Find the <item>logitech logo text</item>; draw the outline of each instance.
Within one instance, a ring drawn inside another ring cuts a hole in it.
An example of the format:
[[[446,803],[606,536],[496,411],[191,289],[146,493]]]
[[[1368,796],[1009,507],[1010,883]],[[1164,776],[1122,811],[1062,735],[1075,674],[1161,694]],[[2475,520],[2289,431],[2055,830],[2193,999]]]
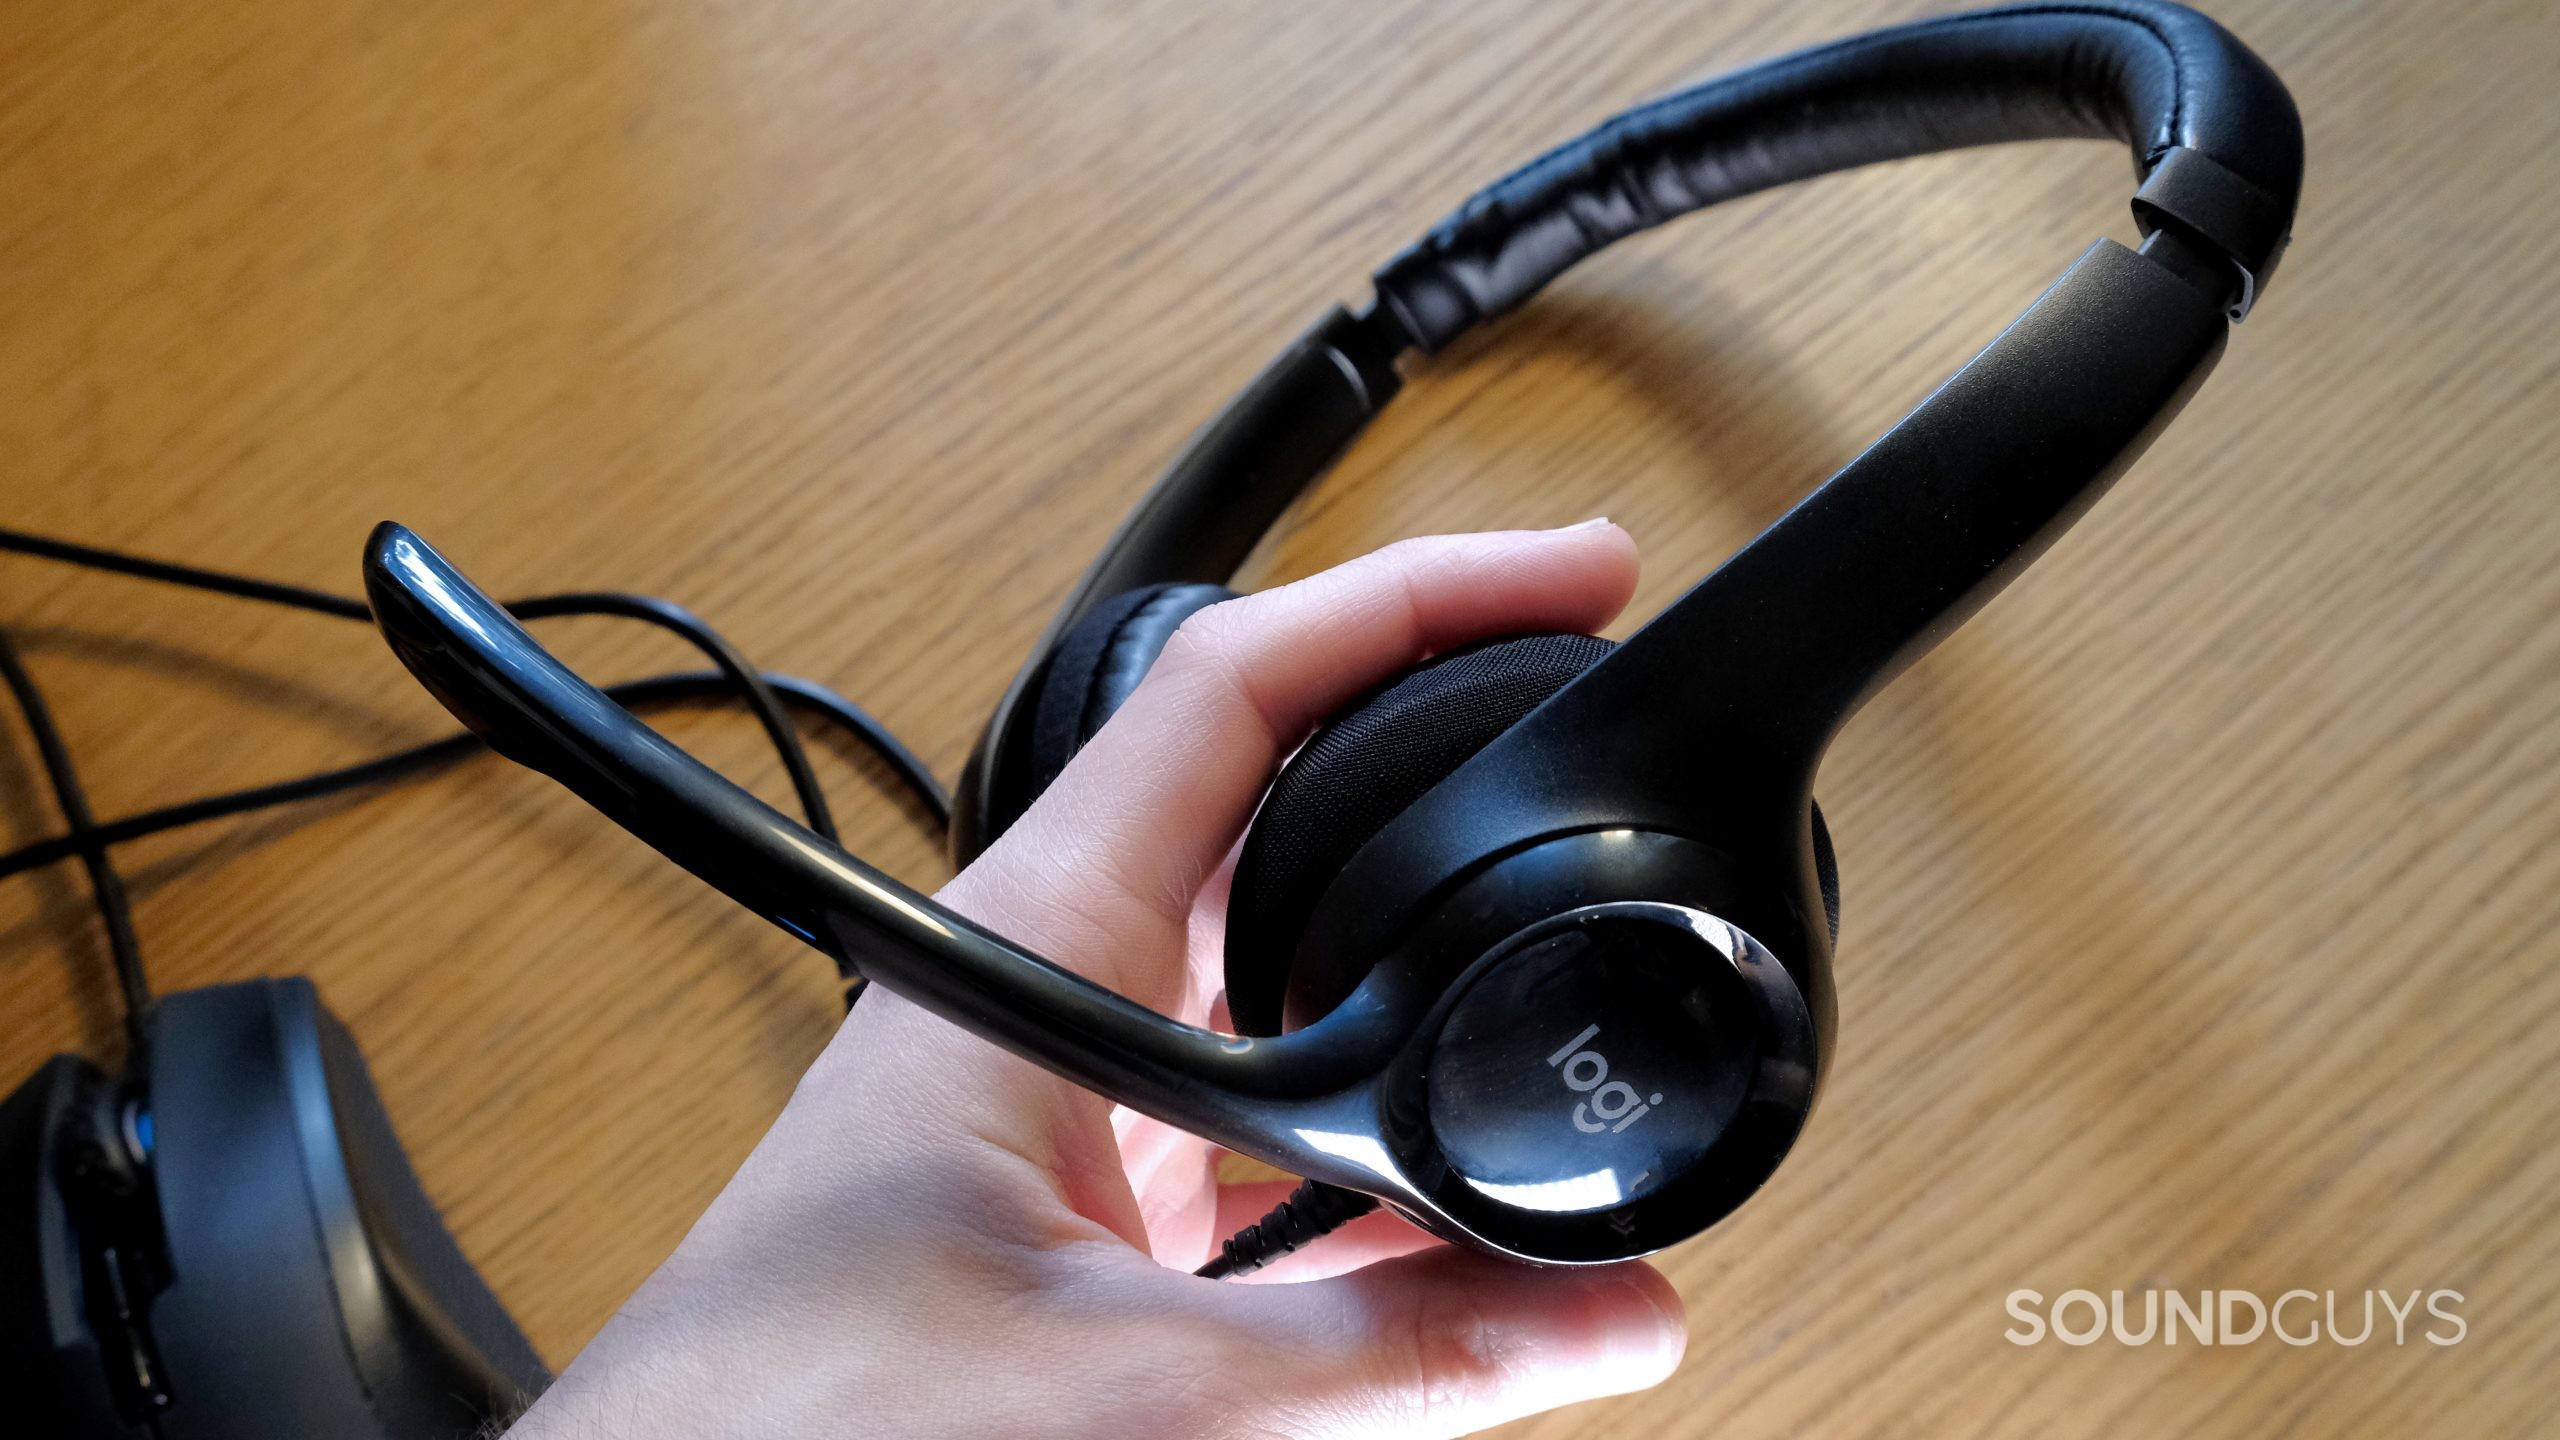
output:
[[[1584,1048],[1601,1033],[1597,1023],[1587,1027],[1547,1059],[1548,1066],[1559,1070],[1567,1088],[1590,1097],[1574,1106],[1571,1123],[1582,1133],[1623,1132],[1665,1099],[1659,1091],[1647,1097],[1625,1081],[1610,1079],[1609,1061],[1596,1050]]]

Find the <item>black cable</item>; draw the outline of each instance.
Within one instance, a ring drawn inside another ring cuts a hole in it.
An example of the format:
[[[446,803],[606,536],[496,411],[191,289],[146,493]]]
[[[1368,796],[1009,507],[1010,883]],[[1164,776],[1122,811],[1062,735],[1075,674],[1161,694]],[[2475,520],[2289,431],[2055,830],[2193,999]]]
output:
[[[99,570],[367,622],[371,620],[370,608],[363,600],[326,591],[150,559],[0,527],[0,549]]]
[[[775,694],[758,671],[728,641],[683,607],[652,597],[606,592],[573,592],[520,600],[507,608],[524,621],[579,614],[610,615],[639,620],[681,635],[712,659],[753,710],[780,757],[810,828],[831,841],[840,839],[832,815],[802,744]]]
[[[466,730],[446,737],[347,766],[244,789],[220,793],[95,824],[83,838],[60,834],[0,854],[0,878],[68,859],[89,849],[116,845],[208,821],[401,780],[487,750],[484,741]],[[796,677],[767,672],[759,677],[784,699],[804,706],[869,747],[888,765],[940,827],[948,827],[951,802],[947,791],[916,756],[867,714],[833,691]],[[699,671],[658,676],[605,687],[604,693],[629,708],[735,695],[737,688],[722,671]]]
[[[124,1005],[127,1028],[132,1044],[138,1048],[145,1037],[152,994],[132,920],[130,901],[121,878],[102,848],[86,845],[80,851],[107,939]],[[0,632],[0,674],[22,712],[72,838],[82,837],[94,827],[94,816],[49,707],[7,636]]]
[[[1222,1279],[1249,1274],[1340,1228],[1343,1224],[1377,1210],[1380,1201],[1370,1195],[1308,1179],[1255,1224],[1249,1226],[1224,1244],[1220,1253],[1193,1273],[1203,1278]]]
[[[522,621],[590,613],[635,619],[679,635],[713,660],[718,673],[662,676],[609,688],[607,693],[630,705],[732,692],[749,704],[779,756],[810,828],[832,841],[840,837],[803,745],[780,702],[785,693],[846,729],[884,761],[947,832],[951,798],[920,759],[877,720],[843,697],[812,683],[758,671],[732,644],[689,610],[663,599],[617,592],[576,592],[525,598],[506,607]],[[105,854],[108,846],[181,826],[395,780],[485,748],[465,733],[338,769],[203,798],[96,825],[66,764],[53,779],[69,819],[73,797],[81,802],[67,833],[0,855],[0,877],[76,855],[89,867],[128,999],[128,1022],[137,1025],[148,996],[123,887]],[[171,562],[155,560],[0,527],[0,550],[138,578],[369,623],[372,608],[358,597]],[[49,713],[12,651],[10,665],[22,707],[50,733]],[[860,977],[846,970],[848,1008],[863,988]],[[61,748],[56,735],[47,762]]]
[[[614,615],[638,620],[679,635],[700,650],[733,679],[776,747],[810,828],[832,840],[840,838],[805,752],[775,696],[741,654],[697,615],[673,603],[652,597],[610,592],[582,592],[525,598],[506,605],[522,621],[580,614]],[[362,598],[198,567],[151,559],[0,527],[0,549],[79,566],[371,624],[371,607]]]

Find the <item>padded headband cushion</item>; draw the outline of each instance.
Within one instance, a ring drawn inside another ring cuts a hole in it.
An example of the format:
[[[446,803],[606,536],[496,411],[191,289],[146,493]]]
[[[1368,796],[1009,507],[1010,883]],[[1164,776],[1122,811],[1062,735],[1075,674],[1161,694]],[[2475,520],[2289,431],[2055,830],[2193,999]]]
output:
[[[1235,873],[1226,937],[1228,1005],[1239,1034],[1280,1034],[1291,964],[1300,936],[1326,888],[1366,843],[1440,781],[1614,649],[1614,642],[1583,635],[1555,634],[1520,637],[1452,651],[1408,672],[1321,730],[1284,766],[1249,830]],[[1837,940],[1839,893],[1832,843],[1817,805],[1813,812],[1815,859],[1830,930]]]
[[[1009,828],[1133,692],[1183,622],[1199,611],[1236,595],[1218,584],[1173,583],[1142,587],[1110,598],[1081,619],[1058,642],[1039,682],[1037,695],[1023,709],[1032,726],[1025,789],[996,818],[990,834]]]
[[[1911,156],[2006,141],[2075,137],[2116,139],[2130,148],[2145,186],[2135,208],[2146,234],[2166,217],[2226,253],[2258,285],[2272,270],[2290,229],[2304,163],[2301,121],[2285,88],[2263,61],[2215,22],[2184,6],[2151,0],[2094,0],[2090,3],[2038,3],[1937,17],[1848,38],[1716,77],[1626,112],[1486,187],[1375,275],[1378,290],[1421,350],[1435,354],[1471,325],[1515,306],[1573,264],[1617,240],[1707,206],[1813,176]]]

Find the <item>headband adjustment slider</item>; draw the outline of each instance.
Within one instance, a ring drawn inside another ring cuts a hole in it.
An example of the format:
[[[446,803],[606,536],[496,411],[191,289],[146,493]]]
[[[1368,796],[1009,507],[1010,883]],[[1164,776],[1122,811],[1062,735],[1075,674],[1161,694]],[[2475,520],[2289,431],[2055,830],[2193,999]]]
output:
[[[2235,324],[2245,318],[2288,245],[2291,207],[2202,151],[2175,145],[2164,152],[2131,201],[2136,221],[2146,238],[2164,229],[2226,258],[2236,273],[2235,292],[2225,310]]]

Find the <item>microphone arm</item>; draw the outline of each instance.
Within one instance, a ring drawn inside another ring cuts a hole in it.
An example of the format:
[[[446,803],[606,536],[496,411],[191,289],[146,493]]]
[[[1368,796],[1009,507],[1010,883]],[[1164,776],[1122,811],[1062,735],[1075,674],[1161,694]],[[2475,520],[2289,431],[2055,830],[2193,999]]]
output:
[[[673,745],[550,655],[502,608],[413,532],[386,521],[367,540],[364,578],[377,625],[403,663],[447,709],[506,757],[549,776],[700,879],[827,955],[911,1001],[1087,1089],[1213,1141],[1308,1175],[1362,1188],[1403,1190],[1371,1165],[1345,1160],[1334,1141],[1345,1128],[1375,1130],[1358,1099],[1406,1041],[1415,1016],[1381,992],[1355,997],[1318,1024],[1278,1038],[1234,1037],[1178,1022],[1093,983],[934,902],[803,827]]]

